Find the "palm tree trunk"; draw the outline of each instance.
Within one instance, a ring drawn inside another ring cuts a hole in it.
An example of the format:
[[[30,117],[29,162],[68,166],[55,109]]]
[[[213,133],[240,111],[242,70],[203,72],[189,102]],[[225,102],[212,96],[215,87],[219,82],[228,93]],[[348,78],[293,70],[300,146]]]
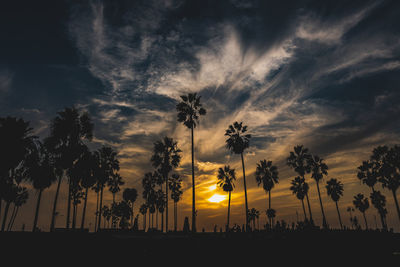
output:
[[[1,231],[4,232],[7,218],[8,213],[11,202],[6,202],[5,210],[4,212],[2,224]]]
[[[43,191],[43,189],[41,189],[39,190],[39,194],[38,196],[36,208],[34,220],[33,225],[32,232],[35,232],[36,231],[38,218],[40,205],[42,193]]]
[[[335,201],[337,211],[340,224],[341,229],[343,229],[343,227],[341,218],[339,210],[337,201]]]
[[[145,232],[146,228],[146,214],[143,214],[143,229]]]
[[[228,207],[227,223],[227,229],[225,230],[229,231],[230,214],[230,210],[231,196],[231,191],[229,191],[229,194]]]
[[[305,198],[301,199],[302,206],[304,214],[304,219],[306,222],[307,218],[304,202],[304,199]]]
[[[99,217],[98,222],[97,231],[99,231],[101,226],[101,210],[102,206],[103,194],[103,190],[104,186],[103,185],[101,186],[100,195],[99,211]]]
[[[72,229],[75,229],[76,225],[76,218],[77,208],[77,204],[73,203],[72,206],[73,204],[72,219]]]
[[[12,212],[11,217],[9,220],[9,222],[7,226],[7,231],[10,231],[10,227],[12,223],[13,219],[15,215],[16,209],[16,205],[14,204]]]
[[[176,233],[177,229],[177,202],[174,202],[174,230]]]
[[[132,202],[131,213],[131,228],[133,228],[133,223],[134,213],[134,209],[133,204]]]
[[[98,219],[99,201],[99,191],[97,191],[96,194],[97,194],[96,205],[95,221],[94,230],[96,233],[97,229]]]
[[[269,209],[271,209],[271,192],[269,189],[268,194],[269,195],[268,198],[269,203],[268,206],[269,204]],[[269,218],[270,226],[272,230],[272,218],[273,217]]]
[[[377,210],[381,220],[382,229],[387,230],[387,229],[383,215],[380,213],[378,209]],[[375,191],[374,186],[371,187],[372,193],[376,192]]]
[[[314,223],[313,221],[312,214],[310,204],[308,194],[308,193],[307,191],[306,198],[309,212],[310,222],[313,226]]]
[[[196,218],[195,199],[195,184],[194,165],[194,128],[192,125],[191,130],[191,139],[192,147],[191,145],[192,163],[192,232],[195,233],[196,231]]]
[[[366,230],[368,230],[368,226],[366,216],[365,217],[365,212],[362,212],[364,219],[366,227]]]
[[[246,218],[246,229],[247,231],[249,219],[248,216],[249,215],[248,212],[248,208],[247,191],[246,183],[245,172],[245,166],[244,162],[243,153],[241,153],[242,168],[243,172],[244,189],[245,195],[245,202]]]
[[[53,206],[52,216],[51,220],[50,231],[54,231],[55,225],[56,210],[57,204],[60,188],[61,183],[62,179],[62,175],[60,175],[60,177],[58,179],[57,187],[55,196]]]
[[[396,191],[397,190],[392,190],[393,196],[395,203],[397,212],[399,219],[400,222],[400,210],[397,198]]]
[[[89,187],[86,188],[84,203],[82,215],[81,228],[82,231],[84,228],[85,218],[87,203],[88,195],[88,191]]]
[[[18,213],[20,207],[18,206],[16,210],[15,214],[10,227],[10,232],[12,230],[14,223]]]
[[[166,224],[165,225],[165,230],[167,234],[168,232],[168,225],[169,227],[168,220],[168,205],[169,207],[168,202],[168,193],[169,185],[168,176],[167,174],[165,178],[164,176],[164,178],[166,182],[166,206],[165,210],[166,214],[165,220]]]
[[[67,208],[66,225],[66,229],[69,229],[70,219],[71,203],[71,184],[72,182],[70,177],[69,181],[68,190],[68,201]]]
[[[164,230],[164,212],[162,212],[161,215],[161,232],[165,231]]]
[[[318,181],[316,182],[317,186],[318,193],[320,205],[323,218],[323,226],[324,228],[328,228],[326,219],[324,211],[321,197],[320,192],[319,186],[319,182]]]
[[[71,183],[71,177],[68,182],[68,205],[67,209],[66,228],[69,229],[69,224],[71,209],[71,185],[72,181]]]

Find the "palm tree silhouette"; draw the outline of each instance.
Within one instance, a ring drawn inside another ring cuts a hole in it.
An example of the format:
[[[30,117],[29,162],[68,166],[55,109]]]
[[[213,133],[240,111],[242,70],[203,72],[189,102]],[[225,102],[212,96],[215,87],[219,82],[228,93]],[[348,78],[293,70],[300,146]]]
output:
[[[341,218],[340,213],[338,206],[338,202],[341,196],[343,196],[343,189],[344,191],[343,185],[341,182],[334,178],[331,178],[331,179],[327,181],[326,190],[327,188],[327,193],[335,203],[341,229],[343,229],[343,226]]]
[[[295,194],[298,199],[301,200],[304,216],[305,221],[307,221],[307,216],[304,203],[304,198],[308,193],[309,188],[308,183],[306,183],[304,178],[299,176],[297,176],[291,181],[291,185],[290,190],[292,190],[292,193]]]
[[[28,156],[27,161],[27,176],[29,180],[32,184],[34,189],[36,189],[38,193],[36,208],[32,231],[36,231],[42,194],[45,189],[50,187],[52,183],[56,181],[55,170],[53,166],[48,152],[43,144],[37,141],[37,148]]]
[[[166,232],[168,232],[168,197],[169,181],[168,177],[173,168],[178,167],[181,159],[181,154],[180,156],[181,151],[178,147],[176,142],[171,138],[165,136],[164,139],[160,141],[154,143],[153,155],[151,159],[152,165],[156,168],[158,168],[158,172],[162,175],[162,181],[166,183]]]
[[[380,175],[379,180],[384,188],[388,188],[392,193],[396,208],[399,220],[400,220],[400,211],[399,204],[397,198],[397,191],[400,186],[400,146],[396,145],[389,149],[386,147],[383,148],[381,147],[374,149],[373,154],[376,157],[381,159],[379,162],[381,166],[379,171]],[[383,151],[383,155],[380,157],[375,154],[380,154],[379,151]]]
[[[157,182],[157,174],[154,174],[150,172],[149,172],[145,174],[143,179],[142,180],[142,184],[143,190],[142,195],[143,193],[143,198],[145,199],[147,208],[148,208],[149,214],[149,229],[153,227],[153,220],[150,221],[150,216],[151,214],[152,216],[155,211],[155,206],[157,197],[155,189],[154,189]]]
[[[28,191],[27,191],[26,187],[17,186],[16,195],[14,201],[14,209],[11,216],[7,230],[10,231],[11,231],[16,218],[20,207],[26,203],[29,197]]]
[[[164,213],[166,205],[166,194],[161,190],[163,189],[159,189],[156,193],[156,202],[155,200],[157,215],[157,227],[156,227],[158,230],[158,213],[161,213],[161,231],[165,230],[164,229]]]
[[[380,157],[377,152],[378,152],[378,150],[376,150],[375,155],[372,156],[375,157],[375,161],[374,159],[363,161],[361,165],[358,167],[358,171],[357,176],[363,184],[365,184],[369,187],[370,187],[372,192],[371,195],[372,196],[372,194],[379,198],[379,195],[374,195],[375,190],[375,186],[380,176],[380,171],[379,169],[380,165],[376,159]],[[384,218],[382,215],[384,212],[379,205],[379,201],[376,201],[378,205],[374,205],[380,217],[382,226],[384,228],[385,223]],[[382,152],[382,149],[379,149],[379,153],[380,152]],[[371,198],[371,203],[372,201],[372,197]]]
[[[61,181],[66,171],[71,169],[84,150],[84,140],[92,140],[93,134],[93,124],[87,112],[80,113],[79,109],[73,108],[66,108],[62,111],[58,112],[56,117],[52,121],[50,127],[50,136],[45,139],[45,143],[56,162],[55,164],[58,170],[57,174],[58,178],[58,183],[53,205],[53,209],[50,228],[52,232],[54,229],[57,204]],[[70,217],[72,181],[70,177],[68,188],[68,201],[66,221],[66,228],[69,229]]]
[[[116,171],[119,171],[119,162],[117,158],[117,153],[110,147],[104,146],[96,151],[95,156],[98,167],[99,172],[97,177],[97,182],[100,189],[100,201],[99,206],[102,207],[104,186],[110,179],[116,175]],[[101,216],[99,216],[98,221],[97,230],[99,230],[101,226]]]
[[[248,218],[249,213],[247,195],[246,181],[245,174],[245,167],[243,154],[244,150],[248,148],[251,136],[250,134],[245,134],[247,131],[247,126],[243,126],[243,123],[234,122],[233,125],[229,125],[228,129],[226,131],[225,136],[228,136],[228,139],[226,141],[226,146],[232,153],[241,155],[242,166],[243,172],[243,177],[245,197],[246,225],[246,230],[249,226],[249,216]]]
[[[272,165],[272,161],[261,160],[257,165],[256,169],[255,176],[258,186],[262,183],[263,184],[263,188],[266,192],[268,195],[268,209],[271,209],[271,191],[275,184],[278,183],[278,170],[276,166]],[[270,217],[270,225],[272,225],[272,222]]]
[[[322,214],[323,218],[323,226],[324,228],[328,228],[328,224],[327,223],[326,218],[323,207],[320,191],[319,187],[319,183],[323,178],[323,176],[328,174],[327,169],[328,171],[328,167],[323,161],[323,159],[318,156],[314,155],[313,155],[309,158],[309,162],[311,169],[311,173],[312,173],[311,177],[316,181],[317,188],[319,199]]]
[[[109,191],[112,193],[113,197],[113,203],[115,203],[115,199],[116,193],[118,193],[120,190],[120,186],[124,185],[124,183],[123,179],[120,175],[119,173],[114,173],[116,174],[111,175],[107,182],[108,188],[109,186]]]
[[[170,179],[169,188],[171,191],[171,198],[173,199],[174,203],[174,230],[176,233],[177,229],[177,205],[183,193],[182,189],[182,180],[178,174],[172,174],[171,178]]]
[[[206,114],[206,110],[202,106],[200,102],[201,96],[199,96],[195,93],[188,93],[190,94],[181,96],[182,102],[178,103],[176,107],[177,113],[178,121],[183,123],[187,128],[191,129],[191,141],[192,147],[191,145],[192,163],[192,232],[196,232],[196,219],[195,196],[195,186],[194,163],[194,129],[198,123],[199,117]]]
[[[1,210],[1,200],[4,200],[6,204],[3,216],[1,231],[4,231],[10,205],[16,197],[18,191],[18,187],[15,180],[16,174],[26,167],[24,165],[26,158],[31,151],[35,149],[35,142],[36,137],[32,135],[32,129],[29,125],[29,122],[26,122],[22,119],[18,119],[14,117],[0,117],[0,146],[2,149],[3,153],[0,153],[0,212]]]
[[[253,222],[253,230],[255,230],[255,221],[257,217],[257,213],[258,215],[259,213],[255,208],[251,208],[249,211],[249,221],[252,222]]]
[[[219,168],[217,177],[218,179],[218,185],[223,188],[223,190],[229,194],[228,207],[227,223],[226,228],[227,232],[229,230],[230,214],[231,193],[232,192],[234,187],[235,187],[234,182],[236,179],[235,170],[230,168],[229,164],[228,166],[224,166],[224,168]]]
[[[139,211],[142,214],[143,218],[143,231],[147,230],[146,229],[146,216],[148,207],[147,207],[146,203],[144,203],[140,206]]]
[[[132,214],[131,218],[131,222],[130,222],[133,227],[134,208],[134,204],[137,198],[138,194],[136,189],[134,188],[126,188],[123,192],[123,200],[129,204],[131,208],[131,212]]]
[[[93,153],[86,151],[78,161],[75,165],[76,172],[81,178],[79,179],[81,187],[85,189],[84,196],[84,204],[82,212],[81,229],[84,229],[85,223],[86,211],[88,198],[89,188],[92,188],[96,183],[96,175],[98,171],[96,168],[97,167],[96,163],[96,159]]]
[[[354,211],[354,208],[350,207],[347,207],[347,213],[348,211],[350,215],[350,219],[352,230],[354,225],[353,220],[352,211]]]
[[[353,203],[356,208],[362,213],[364,218],[366,229],[367,231],[368,229],[368,225],[367,220],[365,214],[366,211],[369,207],[369,203],[368,198],[365,198],[363,194],[360,193],[354,196],[354,198]]]
[[[276,211],[273,209],[267,209],[266,212],[268,218],[271,223],[270,225],[270,229],[273,229],[274,225],[274,219],[276,216]]]
[[[380,191],[373,191],[370,196],[372,204],[373,204],[376,209],[377,209],[380,216],[381,217],[382,227],[385,230],[387,230],[386,217],[387,211],[385,207],[386,203],[386,199],[385,196],[380,193]]]
[[[305,180],[305,174],[311,172],[311,167],[309,163],[309,160],[311,156],[308,151],[308,149],[303,147],[303,145],[298,145],[294,147],[294,152],[290,152],[290,154],[288,158],[287,159],[287,165],[292,168],[293,168],[296,173],[298,173],[303,180]],[[310,223],[313,224],[313,220],[312,215],[311,208],[308,195],[308,189],[305,195],[307,202],[310,218]]]

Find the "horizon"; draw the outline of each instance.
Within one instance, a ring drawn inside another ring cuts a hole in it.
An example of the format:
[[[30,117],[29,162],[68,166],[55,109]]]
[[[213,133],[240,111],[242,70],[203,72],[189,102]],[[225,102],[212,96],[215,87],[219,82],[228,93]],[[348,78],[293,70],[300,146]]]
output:
[[[13,116],[29,121],[34,133],[42,139],[49,135],[49,124],[59,111],[74,106],[89,113],[95,125],[93,141],[86,144],[93,150],[107,144],[118,152],[122,177],[125,183],[117,195],[117,201],[121,200],[123,189],[133,187],[138,190],[138,198],[134,205],[136,215],[143,201],[141,181],[145,173],[154,170],[150,161],[154,143],[165,136],[172,137],[182,151],[181,165],[171,173],[179,173],[183,179],[183,195],[178,204],[178,228],[182,229],[185,216],[191,221],[191,147],[190,131],[177,120],[176,105],[184,94],[198,92],[207,114],[201,117],[194,132],[196,189],[197,230],[213,231],[214,225],[225,228],[228,194],[217,185],[218,168],[229,165],[236,170],[236,186],[232,193],[231,224],[245,224],[245,215],[241,155],[232,154],[226,147],[225,129],[236,121],[243,121],[252,137],[244,155],[249,207],[260,211],[260,225],[266,224],[267,194],[255,181],[256,162],[270,159],[279,169],[279,183],[271,190],[272,206],[276,211],[276,221],[295,222],[303,218],[301,203],[289,189],[291,180],[297,175],[285,162],[295,145],[304,145],[313,154],[321,156],[329,167],[328,174],[321,183],[321,196],[329,226],[339,228],[335,204],[326,193],[326,180],[336,178],[344,184],[344,194],[339,203],[343,224],[350,227],[349,213],[345,211],[352,203],[354,195],[362,193],[369,198],[370,189],[357,178],[357,167],[370,156],[376,146],[400,144],[399,84],[400,80],[400,3],[395,1],[297,1],[262,2],[258,1],[170,1],[84,1],[78,4],[71,1],[47,1],[21,5],[9,2],[0,12],[0,28],[4,33],[0,47],[0,117]],[[13,229],[31,230],[37,195],[28,183],[29,202],[21,207]],[[38,227],[45,231],[49,230],[55,188],[54,184],[43,192]],[[376,188],[386,196],[387,225],[399,233],[400,228],[392,193],[379,184]],[[316,225],[323,226],[315,181],[306,175],[310,188],[310,203]],[[67,201],[66,183],[64,178],[58,203],[56,227],[64,227]],[[93,230],[96,195],[90,190],[87,211],[87,225]],[[375,228],[375,218],[380,229],[380,220],[371,204],[366,214],[371,228]],[[169,229],[173,229],[173,202],[169,201]],[[106,189],[104,195],[105,204],[112,203],[112,194]],[[359,222],[363,227],[362,214],[355,210]],[[82,208],[80,204],[77,218],[80,223]],[[139,215],[139,230],[142,226],[142,219]]]

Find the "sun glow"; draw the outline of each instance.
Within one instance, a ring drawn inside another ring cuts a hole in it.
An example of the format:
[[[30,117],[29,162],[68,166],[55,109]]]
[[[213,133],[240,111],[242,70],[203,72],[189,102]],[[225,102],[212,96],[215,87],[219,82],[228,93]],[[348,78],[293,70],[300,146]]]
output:
[[[214,203],[218,203],[226,199],[226,196],[217,194],[215,194],[209,198],[208,201]]]

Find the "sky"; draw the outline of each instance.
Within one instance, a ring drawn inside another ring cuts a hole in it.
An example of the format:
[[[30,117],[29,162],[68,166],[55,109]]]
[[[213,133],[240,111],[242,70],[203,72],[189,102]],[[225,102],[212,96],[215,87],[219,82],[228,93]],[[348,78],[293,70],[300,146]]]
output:
[[[88,111],[95,124],[94,137],[90,145],[93,150],[107,144],[118,150],[125,187],[135,187],[139,193],[136,209],[143,203],[141,183],[144,173],[152,171],[150,160],[154,142],[166,136],[174,138],[183,152],[181,165],[174,171],[183,177],[184,195],[178,206],[178,227],[182,227],[184,216],[191,217],[191,176],[190,131],[177,121],[175,107],[180,95],[195,91],[199,94],[207,115],[202,117],[194,134],[195,146],[196,200],[198,229],[210,230],[225,225],[227,210],[227,194],[216,186],[218,168],[228,165],[236,169],[237,179],[231,202],[231,223],[243,224],[245,211],[241,159],[225,148],[225,129],[235,121],[243,121],[252,137],[244,156],[249,206],[261,210],[260,225],[266,222],[267,194],[256,183],[254,175],[257,162],[264,159],[271,160],[278,168],[280,181],[272,191],[272,206],[276,211],[278,220],[295,221],[302,218],[301,202],[289,191],[290,181],[297,175],[286,164],[286,159],[295,145],[302,144],[313,154],[320,155],[329,166],[329,173],[322,183],[334,177],[344,184],[344,195],[339,203],[344,224],[349,225],[348,207],[356,193],[370,194],[370,189],[357,180],[357,167],[368,158],[374,146],[399,144],[400,127],[400,1],[259,1],[255,0],[185,1],[176,0],[162,1],[72,1],[60,0],[55,1],[2,1],[0,12],[0,116],[18,116],[30,121],[35,134],[43,138],[49,134],[49,123],[59,110],[72,106]],[[48,230],[55,189],[54,185],[44,192],[38,227]],[[32,227],[36,193],[30,189],[30,200],[21,210],[14,228]],[[328,222],[333,227],[339,227],[335,205],[322,185],[321,194]],[[392,193],[378,187],[387,196],[388,226],[400,231]],[[314,220],[319,225],[322,221],[315,182],[308,178]],[[58,227],[65,226],[66,187],[63,183],[59,204]],[[375,226],[375,214],[380,225],[376,211],[372,206],[367,212],[368,224]],[[94,214],[95,194],[90,192],[88,214]],[[112,195],[107,191],[104,202],[111,203]],[[171,202],[170,229],[173,225],[173,206]],[[208,200],[213,196],[224,200],[217,203]],[[94,223],[93,216],[88,216],[92,228]],[[363,226],[361,213],[355,213]]]

